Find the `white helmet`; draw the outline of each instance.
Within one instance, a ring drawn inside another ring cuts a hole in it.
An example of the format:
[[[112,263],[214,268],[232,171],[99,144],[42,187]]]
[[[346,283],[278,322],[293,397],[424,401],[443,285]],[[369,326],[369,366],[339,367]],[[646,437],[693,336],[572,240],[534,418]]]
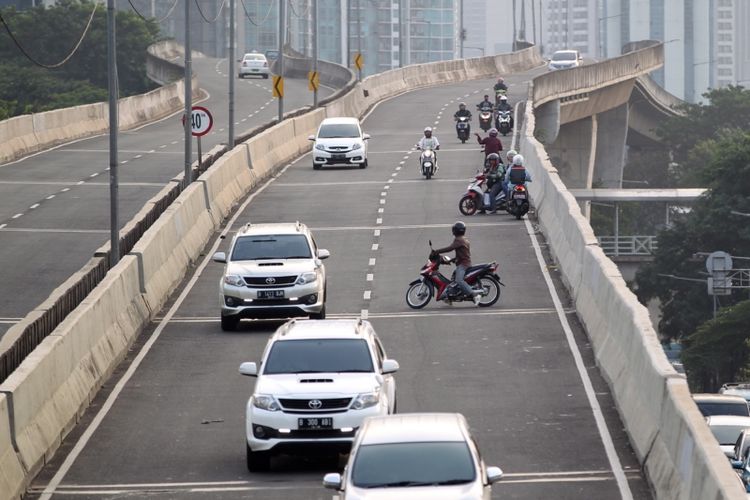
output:
[[[500,98],[501,101],[507,101],[507,96],[503,95]]]
[[[510,149],[512,150],[507,151],[506,156],[507,159],[511,160],[518,154],[516,150]]]
[[[426,128],[425,126],[424,132],[432,132],[432,128],[428,126]]]
[[[521,167],[524,163],[524,158],[522,155],[518,154],[513,157],[513,164],[516,165],[521,165]]]

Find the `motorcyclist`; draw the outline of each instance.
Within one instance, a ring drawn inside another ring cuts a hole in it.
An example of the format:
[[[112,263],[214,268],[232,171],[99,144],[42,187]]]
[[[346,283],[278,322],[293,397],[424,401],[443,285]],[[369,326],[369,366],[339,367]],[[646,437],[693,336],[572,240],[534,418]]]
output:
[[[500,160],[500,155],[496,153],[491,153],[486,157],[487,164],[485,171],[487,178],[488,193],[490,198],[489,213],[492,214],[496,213],[496,198],[497,196],[503,188],[503,181],[505,173],[505,167]],[[485,213],[484,207],[478,213]]]
[[[438,139],[432,135],[432,128],[428,126],[429,127],[425,127],[423,136],[416,145],[417,149],[421,150],[430,149],[436,151],[440,149],[440,145]]]
[[[504,83],[504,79],[501,77],[499,77],[496,84],[495,83],[494,88],[495,92],[500,91],[507,91],[508,89],[507,85]]]
[[[473,289],[464,279],[467,270],[471,265],[470,242],[465,238],[466,228],[466,224],[461,221],[457,221],[452,227],[452,233],[454,236],[454,241],[448,246],[444,248],[434,250],[432,256],[436,257],[443,253],[447,253],[453,251],[456,253],[454,260],[456,264],[455,277],[455,282],[468,297],[473,297],[474,305],[478,305],[481,299],[481,291]]]
[[[504,95],[500,97],[500,100],[496,108],[497,112],[504,111],[510,111],[510,124],[511,130],[514,126],[514,120],[512,112],[513,110],[512,106],[508,102],[508,97]],[[496,116],[496,126],[499,126],[498,118]]]
[[[485,160],[486,160],[489,154],[495,153],[499,154],[503,149],[501,141],[498,135],[497,129],[493,128],[489,130],[489,135],[483,139],[478,133],[475,133],[477,140],[479,144],[484,146]]]
[[[477,105],[477,108],[481,111],[490,111],[490,112],[494,110],[494,103],[492,103],[489,99],[489,95],[484,95],[484,100]]]
[[[472,116],[471,112],[467,109],[466,110],[466,105],[464,102],[460,102],[462,103],[459,103],[459,110],[454,114],[454,118],[457,122],[459,117],[466,117],[470,120]]]
[[[524,172],[524,178],[523,182],[513,182],[513,184],[523,184],[524,186],[528,182],[532,182],[532,179],[528,169],[525,168],[524,162],[524,158],[521,154],[517,154],[513,156],[512,164],[508,165],[505,174],[503,189],[506,195],[506,199],[509,195],[509,187],[511,183],[511,178],[514,167],[522,167]]]

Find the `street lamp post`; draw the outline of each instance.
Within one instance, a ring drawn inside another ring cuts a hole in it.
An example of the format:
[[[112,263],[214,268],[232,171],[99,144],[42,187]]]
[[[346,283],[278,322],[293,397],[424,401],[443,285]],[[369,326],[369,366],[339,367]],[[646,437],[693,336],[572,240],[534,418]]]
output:
[[[431,34],[431,26],[432,22],[428,20],[418,19],[413,19],[410,21],[419,24],[427,24],[428,28],[427,33],[427,62],[430,62],[431,58],[431,43],[432,39]]]
[[[606,50],[606,46],[605,42],[607,30],[604,29],[604,24],[602,21],[615,18],[622,17],[623,13],[614,15],[602,17],[598,18],[600,38],[599,40],[600,58],[607,58]]]

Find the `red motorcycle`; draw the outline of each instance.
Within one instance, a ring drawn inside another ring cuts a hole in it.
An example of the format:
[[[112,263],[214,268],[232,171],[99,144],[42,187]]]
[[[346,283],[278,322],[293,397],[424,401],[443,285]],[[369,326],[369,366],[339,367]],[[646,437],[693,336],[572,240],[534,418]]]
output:
[[[444,264],[450,264],[454,260],[444,256],[438,255],[431,251],[427,262],[420,270],[420,279],[411,282],[406,293],[406,302],[412,309],[420,309],[426,306],[433,297],[438,301],[444,301],[448,303],[467,301],[472,302],[474,298],[465,294],[454,280],[455,271],[450,280],[439,272],[439,267]],[[472,288],[482,290],[479,307],[488,307],[496,303],[500,297],[502,283],[497,273],[498,266],[496,262],[471,266],[467,271],[464,279]]]

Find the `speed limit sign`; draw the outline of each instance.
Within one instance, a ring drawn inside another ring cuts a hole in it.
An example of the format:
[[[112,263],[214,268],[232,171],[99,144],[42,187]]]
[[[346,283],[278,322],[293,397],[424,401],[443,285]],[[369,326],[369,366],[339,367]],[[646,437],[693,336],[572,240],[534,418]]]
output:
[[[211,130],[213,123],[213,119],[211,114],[207,108],[200,106],[193,106],[191,113],[191,130],[193,136],[200,137],[207,134]],[[184,115],[183,117],[183,125],[184,123]]]

